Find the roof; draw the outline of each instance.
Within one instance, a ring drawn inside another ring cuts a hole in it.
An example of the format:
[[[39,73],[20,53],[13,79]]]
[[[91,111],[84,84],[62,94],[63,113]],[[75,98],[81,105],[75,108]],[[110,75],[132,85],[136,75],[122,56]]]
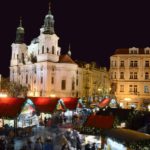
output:
[[[64,104],[67,109],[72,110],[76,109],[76,108],[78,104],[78,98],[68,97],[63,97],[65,98],[60,98],[63,100]]]
[[[69,55],[65,54],[63,56],[62,54],[59,58],[59,63],[67,63],[76,64],[71,58]]]
[[[118,128],[120,129],[112,129],[104,131],[104,136],[105,136],[118,140],[122,142],[129,142],[127,143],[138,142],[148,140],[150,140],[150,135],[135,131],[134,130],[126,129]]]
[[[52,113],[56,108],[56,106],[58,102],[60,99],[61,98],[57,98],[53,97],[55,98],[43,97],[32,97],[28,98],[31,99],[34,104],[36,109],[40,112],[48,113]]]
[[[8,117],[10,118],[14,118],[18,116],[26,100],[23,98],[16,98],[9,97],[5,98],[0,98],[0,117],[4,117],[4,118]]]
[[[98,105],[98,107],[102,108],[108,106],[111,100],[110,98],[104,98]]]
[[[115,54],[129,54],[129,48],[118,48],[120,49],[116,49],[114,53]],[[144,49],[145,48],[137,48],[139,49],[139,53],[137,54],[145,54]],[[131,54],[134,55],[138,55],[136,54]]]
[[[109,115],[105,116],[101,115],[90,115],[87,119],[86,124],[85,122],[85,126],[98,128],[103,129],[109,129],[113,127],[114,120],[114,116]]]

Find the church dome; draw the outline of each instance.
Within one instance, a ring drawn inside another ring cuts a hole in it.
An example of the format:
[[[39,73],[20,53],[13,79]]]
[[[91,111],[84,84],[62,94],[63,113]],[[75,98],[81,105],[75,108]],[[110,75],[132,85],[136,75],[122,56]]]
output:
[[[44,23],[44,32],[42,33],[47,34],[54,34],[55,33],[54,28],[54,18],[49,8],[48,14],[45,16]]]
[[[17,26],[16,34],[16,38],[15,43],[22,44],[20,43],[24,43],[24,36],[25,32],[23,27],[22,26],[22,20],[20,18],[20,24],[18,28]]]

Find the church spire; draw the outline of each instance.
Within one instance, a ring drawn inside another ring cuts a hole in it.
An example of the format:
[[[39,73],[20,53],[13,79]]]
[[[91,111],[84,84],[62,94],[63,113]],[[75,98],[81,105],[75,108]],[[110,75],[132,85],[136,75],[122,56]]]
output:
[[[49,9],[48,14],[51,14],[51,2],[49,2]]]
[[[54,20],[53,16],[51,12],[51,3],[49,3],[49,9],[48,13],[45,17],[44,22],[44,32],[42,33],[47,34],[54,34],[55,33],[54,28]]]
[[[71,47],[69,42],[68,53],[68,54],[71,58]]]
[[[16,31],[16,38],[15,43],[20,44],[24,43],[24,28],[22,26],[22,19],[20,16],[20,21],[19,26]]]

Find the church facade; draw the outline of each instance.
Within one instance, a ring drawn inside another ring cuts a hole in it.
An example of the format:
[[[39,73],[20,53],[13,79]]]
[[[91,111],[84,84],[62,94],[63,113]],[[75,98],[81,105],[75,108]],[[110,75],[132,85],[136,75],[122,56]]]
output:
[[[84,95],[84,91],[83,91],[85,83],[84,82],[84,74],[85,67],[80,67],[76,62],[72,60],[71,56],[71,52],[69,49],[68,54],[61,55],[61,49],[58,44],[59,37],[55,34],[54,25],[54,18],[50,10],[46,16],[45,15],[44,24],[40,30],[40,35],[36,38],[32,40],[30,45],[26,45],[24,41],[24,35],[25,33],[21,20],[16,32],[16,39],[14,43],[12,43],[12,52],[10,64],[10,81],[19,83],[28,87],[28,96],[43,96],[47,97],[51,96],[64,97],[80,97]],[[97,72],[100,74],[102,71]],[[107,71],[104,72],[107,74]]]

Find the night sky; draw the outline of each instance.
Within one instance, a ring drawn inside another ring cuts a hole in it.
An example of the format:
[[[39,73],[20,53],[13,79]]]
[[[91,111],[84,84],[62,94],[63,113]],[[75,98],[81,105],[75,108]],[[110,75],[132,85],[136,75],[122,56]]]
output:
[[[109,67],[109,58],[117,48],[136,47],[145,47],[150,46],[150,6],[146,0],[139,2],[132,0],[123,0],[125,1],[117,0],[60,0],[51,0],[51,10],[54,16],[55,20],[55,30],[56,34],[60,37],[59,45],[62,49],[62,54],[67,52],[69,43],[71,44],[72,58],[75,60],[81,60],[89,62],[92,61],[96,61],[99,66],[104,66]],[[23,20],[23,25],[25,29],[25,41],[28,45],[31,40],[39,35],[39,30],[43,23],[45,15],[48,13],[48,6],[49,0],[15,0],[9,1],[7,0],[0,3],[0,20],[1,18],[0,27],[0,73],[4,76],[9,76],[9,68],[11,52],[11,45],[15,40],[16,29],[19,24],[19,17],[22,16]]]

